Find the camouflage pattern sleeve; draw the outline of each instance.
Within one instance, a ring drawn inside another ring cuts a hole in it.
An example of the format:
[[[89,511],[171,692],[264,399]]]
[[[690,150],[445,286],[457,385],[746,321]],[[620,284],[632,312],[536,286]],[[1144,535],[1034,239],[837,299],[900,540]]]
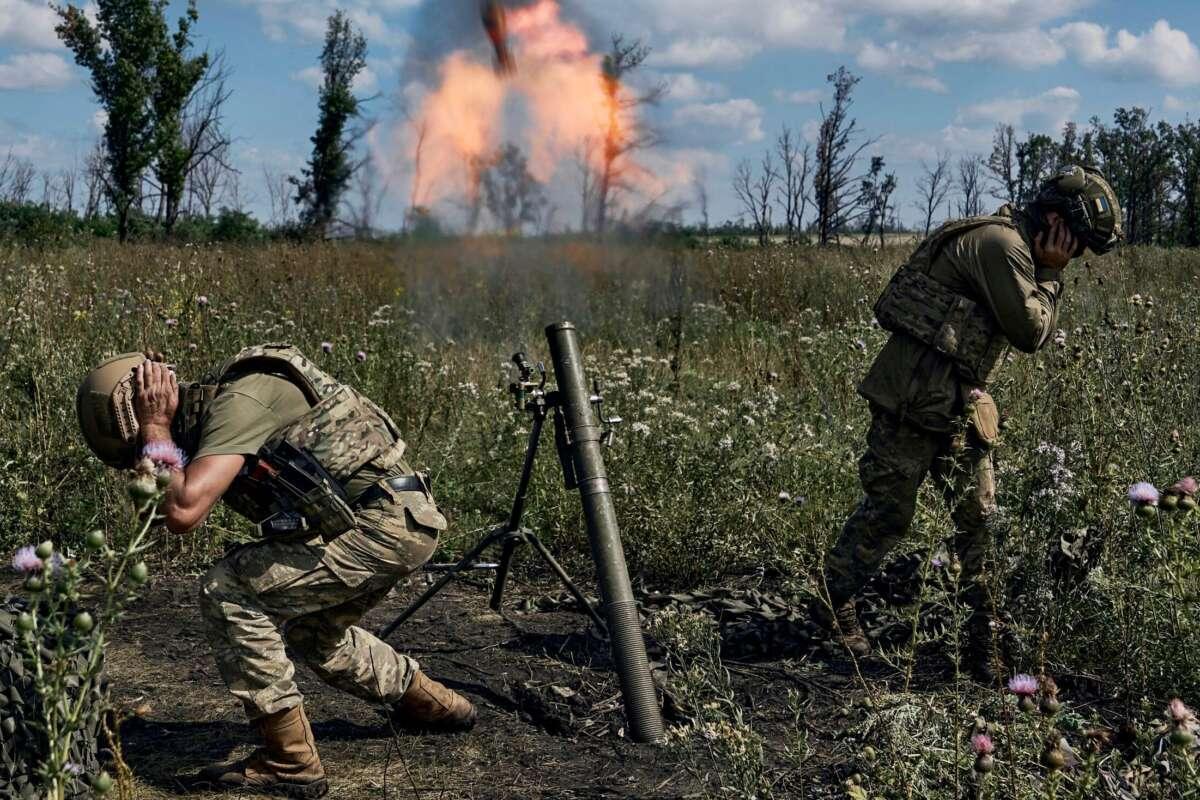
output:
[[[959,264],[993,314],[1010,343],[1019,350],[1029,353],[1037,351],[1052,337],[1057,324],[1058,306],[1062,291],[1061,272],[1056,270],[1037,270],[1029,246],[1019,232],[997,226],[989,226],[961,237],[963,252]]]

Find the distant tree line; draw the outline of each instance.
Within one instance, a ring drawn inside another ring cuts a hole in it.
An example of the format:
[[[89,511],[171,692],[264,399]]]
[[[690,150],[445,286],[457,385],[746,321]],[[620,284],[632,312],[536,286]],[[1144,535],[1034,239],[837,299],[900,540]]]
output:
[[[1054,136],[1033,131],[1020,138],[1012,125],[998,124],[989,155],[965,155],[955,159],[939,153],[932,163],[922,162],[914,206],[920,215],[916,232],[925,233],[947,218],[978,215],[992,211],[997,203],[1021,204],[1031,200],[1043,182],[1065,166],[1075,164],[1100,168],[1111,182],[1124,210],[1127,241],[1133,244],[1200,247],[1200,122],[1151,123],[1147,109],[1118,107],[1109,123],[1094,116],[1083,129],[1072,121]],[[830,104],[823,105],[815,142],[799,144],[795,133],[787,126],[757,164],[745,159],[736,167],[731,187],[742,211],[737,223],[727,223],[724,230],[751,233],[764,245],[779,236],[792,243],[802,240],[825,245],[856,235],[866,244],[872,236],[902,230],[892,198],[899,183],[881,155],[865,156],[879,141],[864,137],[850,111],[859,78],[842,68],[827,77],[833,89]],[[707,209],[707,193],[697,201]]]

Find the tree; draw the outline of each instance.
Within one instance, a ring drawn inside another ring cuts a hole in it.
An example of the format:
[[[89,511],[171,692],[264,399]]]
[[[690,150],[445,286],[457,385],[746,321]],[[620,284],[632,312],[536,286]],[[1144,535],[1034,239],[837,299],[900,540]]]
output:
[[[103,139],[106,168],[105,192],[117,215],[117,236],[122,242],[128,240],[130,212],[140,197],[142,178],[155,157],[157,132],[153,104],[159,58],[167,39],[167,27],[164,17],[167,0],[95,0],[95,25],[80,7],[72,5],[53,7],[59,18],[56,33],[75,56],[76,62],[90,73],[93,91],[106,114]]]
[[[699,167],[693,175],[692,180],[693,191],[701,218],[701,232],[706,236],[709,230],[709,212],[708,175],[705,167]]]
[[[979,156],[963,156],[958,163],[958,187],[961,194],[961,200],[958,206],[958,216],[963,217],[969,217],[978,216],[984,213],[982,197],[984,188],[984,162]]]
[[[854,88],[861,79],[851,73],[844,67],[840,67],[836,72],[827,76],[834,89],[832,105],[827,111],[823,104],[820,111],[822,116],[816,149],[816,164],[813,182],[813,197],[816,208],[818,241],[823,246],[835,241],[842,229],[859,215],[861,192],[854,192],[854,172],[858,159],[863,151],[874,144],[874,140],[859,141],[860,135],[856,120],[849,117]]]
[[[776,142],[776,151],[781,163],[779,176],[778,197],[777,202],[784,214],[788,242],[792,244],[797,242],[801,233],[808,200],[808,185],[811,158],[809,144],[799,149],[797,140],[790,128],[784,127]]]
[[[296,191],[295,201],[301,207],[300,220],[311,236],[324,237],[335,218],[343,195],[358,165],[352,161],[350,154],[356,137],[347,131],[347,124],[360,114],[360,101],[352,91],[353,82],[365,67],[367,47],[365,37],[355,29],[347,14],[339,10],[329,17],[321,61],[324,77],[319,99],[319,118],[317,131],[311,138],[313,152],[300,178],[292,178]]]
[[[1175,143],[1174,152],[1175,190],[1179,199],[1178,230],[1175,235],[1176,241],[1189,247],[1200,247],[1200,124],[1191,121],[1178,125],[1175,132]]]
[[[1048,135],[1031,133],[1016,148],[1017,178],[1017,203],[1026,204],[1035,198],[1040,188],[1055,172],[1058,152],[1054,141]]]
[[[934,218],[945,202],[952,182],[949,155],[939,154],[933,167],[921,161],[922,176],[916,181],[920,199],[916,204],[924,216],[924,232],[928,237]]]
[[[617,194],[627,188],[628,157],[630,153],[653,146],[659,142],[659,136],[647,127],[630,124],[628,118],[632,110],[640,106],[656,104],[666,92],[665,84],[660,84],[643,93],[633,95],[623,90],[623,86],[629,75],[643,65],[651,50],[637,39],[627,43],[621,35],[612,38],[610,51],[604,57],[601,76],[607,115],[607,124],[602,136],[599,167],[595,176],[589,180],[595,217],[594,231],[601,236],[606,232],[611,214],[611,207]],[[589,203],[585,195],[585,208]]]
[[[897,180],[894,173],[884,173],[885,159],[879,155],[872,158],[868,175],[861,180],[859,204],[865,209],[866,222],[863,227],[863,245],[868,244],[873,230],[878,226],[879,242],[881,248],[885,245],[885,231],[889,220],[890,198],[897,187]]]
[[[1149,114],[1144,108],[1117,108],[1114,113],[1112,126],[1106,126],[1093,118],[1092,125],[1095,136],[1095,148],[1099,163],[1119,198],[1125,215],[1125,231],[1128,242],[1138,244],[1150,244],[1160,240],[1165,234],[1163,211],[1171,187],[1174,132],[1165,122],[1153,127],[1149,122]]]
[[[493,153],[480,173],[480,184],[487,210],[493,219],[507,235],[516,235],[521,233],[525,225],[536,225],[542,221],[542,214],[548,205],[542,186],[530,172],[526,158],[517,145],[509,143]]]
[[[162,220],[167,234],[171,233],[179,215],[187,178],[202,135],[187,140],[184,135],[184,109],[209,69],[210,61],[206,52],[192,57],[188,53],[192,45],[191,27],[199,17],[194,0],[189,0],[185,15],[179,19],[176,32],[157,48],[156,70],[152,100],[154,116],[154,145],[156,153],[154,171],[161,197]]]
[[[993,196],[1005,203],[1016,204],[1019,199],[1019,189],[1017,173],[1015,132],[1012,125],[998,124],[993,139],[993,149],[987,161],[987,167],[995,182],[995,187],[992,192]]]
[[[769,245],[772,227],[771,216],[772,198],[778,174],[771,152],[767,151],[762,160],[759,174],[755,178],[750,160],[744,159],[738,164],[733,181],[733,190],[741,203],[744,213],[749,216],[756,232],[760,246]]]
[[[230,152],[233,141],[224,128],[224,107],[232,92],[227,87],[228,71],[225,66],[224,53],[218,53],[210,62],[207,71],[190,96],[183,110],[182,139],[185,189],[190,210],[197,204],[204,216],[211,216],[221,197],[227,193],[229,183],[236,171],[230,162]]]
[[[271,211],[271,225],[276,228],[286,227],[293,222],[292,212],[296,205],[293,194],[294,185],[290,178],[281,172],[272,170],[264,165],[263,170],[263,175]]]

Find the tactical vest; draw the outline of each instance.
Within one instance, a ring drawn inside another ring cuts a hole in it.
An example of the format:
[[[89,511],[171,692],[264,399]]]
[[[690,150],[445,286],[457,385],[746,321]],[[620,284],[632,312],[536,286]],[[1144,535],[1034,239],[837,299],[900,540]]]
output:
[[[221,499],[232,508],[271,533],[319,534],[328,542],[355,526],[354,516],[345,487],[351,476],[368,464],[381,470],[389,470],[402,460],[406,446],[395,423],[380,407],[352,387],[342,384],[314,365],[296,349],[283,343],[248,347],[220,365],[214,372],[183,390],[180,439],[194,450],[204,412],[222,389],[237,378],[256,373],[272,374],[290,381],[303,392],[311,410],[271,434],[254,459],[250,459]]]
[[[960,378],[967,384],[984,388],[995,375],[1005,356],[1009,343],[990,311],[969,298],[959,294],[930,275],[933,264],[945,245],[955,237],[979,227],[995,224],[1017,229],[1012,217],[997,215],[967,218],[946,223],[924,240],[913,255],[895,274],[875,304],[874,313],[881,327],[891,332],[909,335],[948,357],[953,363]]]

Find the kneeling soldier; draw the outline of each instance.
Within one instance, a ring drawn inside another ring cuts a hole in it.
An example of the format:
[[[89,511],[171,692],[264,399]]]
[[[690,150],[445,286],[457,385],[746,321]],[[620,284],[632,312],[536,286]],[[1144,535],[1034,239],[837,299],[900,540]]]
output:
[[[200,587],[201,609],[222,677],[262,737],[263,746],[239,762],[205,768],[198,779],[213,786],[269,789],[298,797],[322,797],[328,787],[285,645],[326,683],[386,709],[395,725],[425,729],[468,730],[477,714],[470,701],[421,673],[416,662],[354,624],[395,586],[396,582],[428,561],[447,522],[436,507],[426,481],[404,461],[405,445],[393,421],[368,398],[324,373],[292,347],[271,345],[249,348],[231,358],[197,384],[181,384],[167,366],[134,353],[107,360],[88,375],[78,391],[77,410],[84,437],[95,454],[112,467],[129,468],[144,457],[175,472],[160,509],[169,530],[180,534],[201,525],[219,499],[261,527],[262,540],[233,549],[206,573]]]
[[[1004,363],[1009,346],[1030,354],[1043,346],[1055,332],[1065,266],[1086,249],[1100,255],[1112,249],[1121,238],[1121,210],[1105,178],[1094,170],[1072,167],[1045,183],[1034,201],[1024,208],[1002,207],[997,214],[948,222],[926,239],[890,282],[874,308],[881,326],[892,333],[858,390],[871,405],[872,422],[859,468],[864,495],[826,559],[823,581],[829,600],[814,605],[816,620],[837,632],[850,652],[865,656],[871,648],[855,614],[854,598],[893,546],[905,536],[915,513],[918,489],[931,474],[951,508],[957,532],[952,546],[959,565],[964,599],[973,611],[969,626],[972,671],[985,680],[989,678],[993,649],[981,569],[992,538],[988,527],[996,509],[992,452],[998,437],[998,411],[986,389]]]

